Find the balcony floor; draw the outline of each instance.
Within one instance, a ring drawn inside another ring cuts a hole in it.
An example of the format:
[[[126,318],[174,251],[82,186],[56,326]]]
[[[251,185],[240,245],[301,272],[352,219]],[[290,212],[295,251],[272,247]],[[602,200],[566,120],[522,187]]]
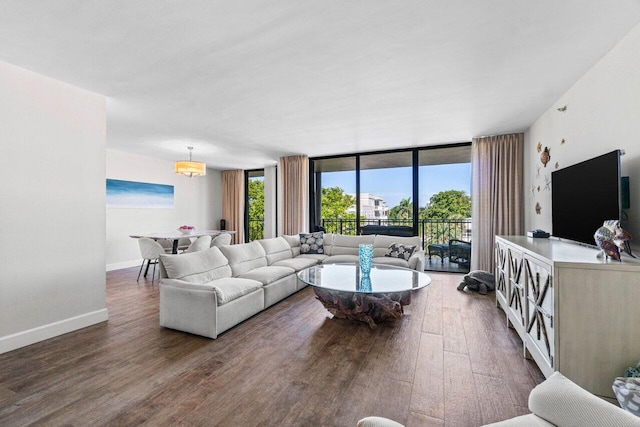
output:
[[[430,261],[428,256],[425,256],[425,271],[449,272],[450,273],[461,273],[465,274],[469,272],[469,267],[460,265],[456,263],[450,262],[448,257],[445,257],[443,261],[439,256],[432,256]]]

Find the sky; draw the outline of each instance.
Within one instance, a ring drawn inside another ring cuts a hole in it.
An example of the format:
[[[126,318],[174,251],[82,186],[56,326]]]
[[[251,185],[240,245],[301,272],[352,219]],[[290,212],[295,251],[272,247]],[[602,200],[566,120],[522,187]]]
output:
[[[419,206],[424,207],[428,202],[431,196],[444,190],[461,190],[470,196],[471,176],[471,163],[458,164],[419,166]],[[361,171],[361,193],[371,193],[382,197],[388,207],[393,207],[399,204],[401,198],[412,198],[412,174],[411,167],[368,170]],[[345,172],[326,172],[322,174],[322,187],[339,187],[349,194],[355,194],[355,171],[347,171]]]

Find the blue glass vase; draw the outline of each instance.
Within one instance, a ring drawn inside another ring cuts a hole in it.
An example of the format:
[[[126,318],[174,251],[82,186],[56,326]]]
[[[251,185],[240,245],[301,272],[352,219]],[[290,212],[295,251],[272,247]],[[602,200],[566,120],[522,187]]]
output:
[[[371,279],[370,275],[364,275],[360,277],[360,280],[358,290],[360,292],[372,292],[372,286]]]
[[[373,244],[359,244],[359,261],[361,274],[364,276],[369,276],[372,265],[373,251]]]

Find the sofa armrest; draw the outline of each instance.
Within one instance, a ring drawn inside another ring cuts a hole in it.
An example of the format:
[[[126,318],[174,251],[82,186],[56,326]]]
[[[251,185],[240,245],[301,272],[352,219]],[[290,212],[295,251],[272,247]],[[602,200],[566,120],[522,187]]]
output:
[[[213,291],[214,286],[207,284],[197,284],[190,282],[178,279],[161,279],[159,284],[166,286],[171,286],[179,288],[197,290],[209,291]]]
[[[422,249],[418,250],[416,250],[409,259],[408,261],[410,268],[414,269],[414,270],[422,272],[424,271],[424,267],[425,251]]]
[[[159,284],[160,294],[160,325],[166,327],[212,338],[217,338],[217,295],[212,286],[195,284],[176,279],[162,279]]]
[[[529,397],[529,409],[536,415],[557,426],[569,425],[592,426],[610,425],[620,426],[640,426],[639,418],[604,400],[599,398],[580,387],[558,372],[555,372],[545,381],[534,388]]]
[[[362,419],[357,422],[357,427],[404,427],[403,425],[391,420],[386,418],[380,417],[370,416],[372,417],[367,417]]]

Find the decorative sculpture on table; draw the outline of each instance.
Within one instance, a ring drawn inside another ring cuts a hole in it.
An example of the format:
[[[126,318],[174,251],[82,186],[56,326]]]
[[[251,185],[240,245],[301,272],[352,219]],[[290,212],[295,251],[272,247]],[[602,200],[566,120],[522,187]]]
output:
[[[595,242],[602,251],[598,254],[598,258],[604,256],[621,262],[621,252],[623,251],[635,259],[635,257],[632,253],[629,242],[633,237],[621,227],[619,220],[605,220],[603,226],[597,229],[594,235]]]

